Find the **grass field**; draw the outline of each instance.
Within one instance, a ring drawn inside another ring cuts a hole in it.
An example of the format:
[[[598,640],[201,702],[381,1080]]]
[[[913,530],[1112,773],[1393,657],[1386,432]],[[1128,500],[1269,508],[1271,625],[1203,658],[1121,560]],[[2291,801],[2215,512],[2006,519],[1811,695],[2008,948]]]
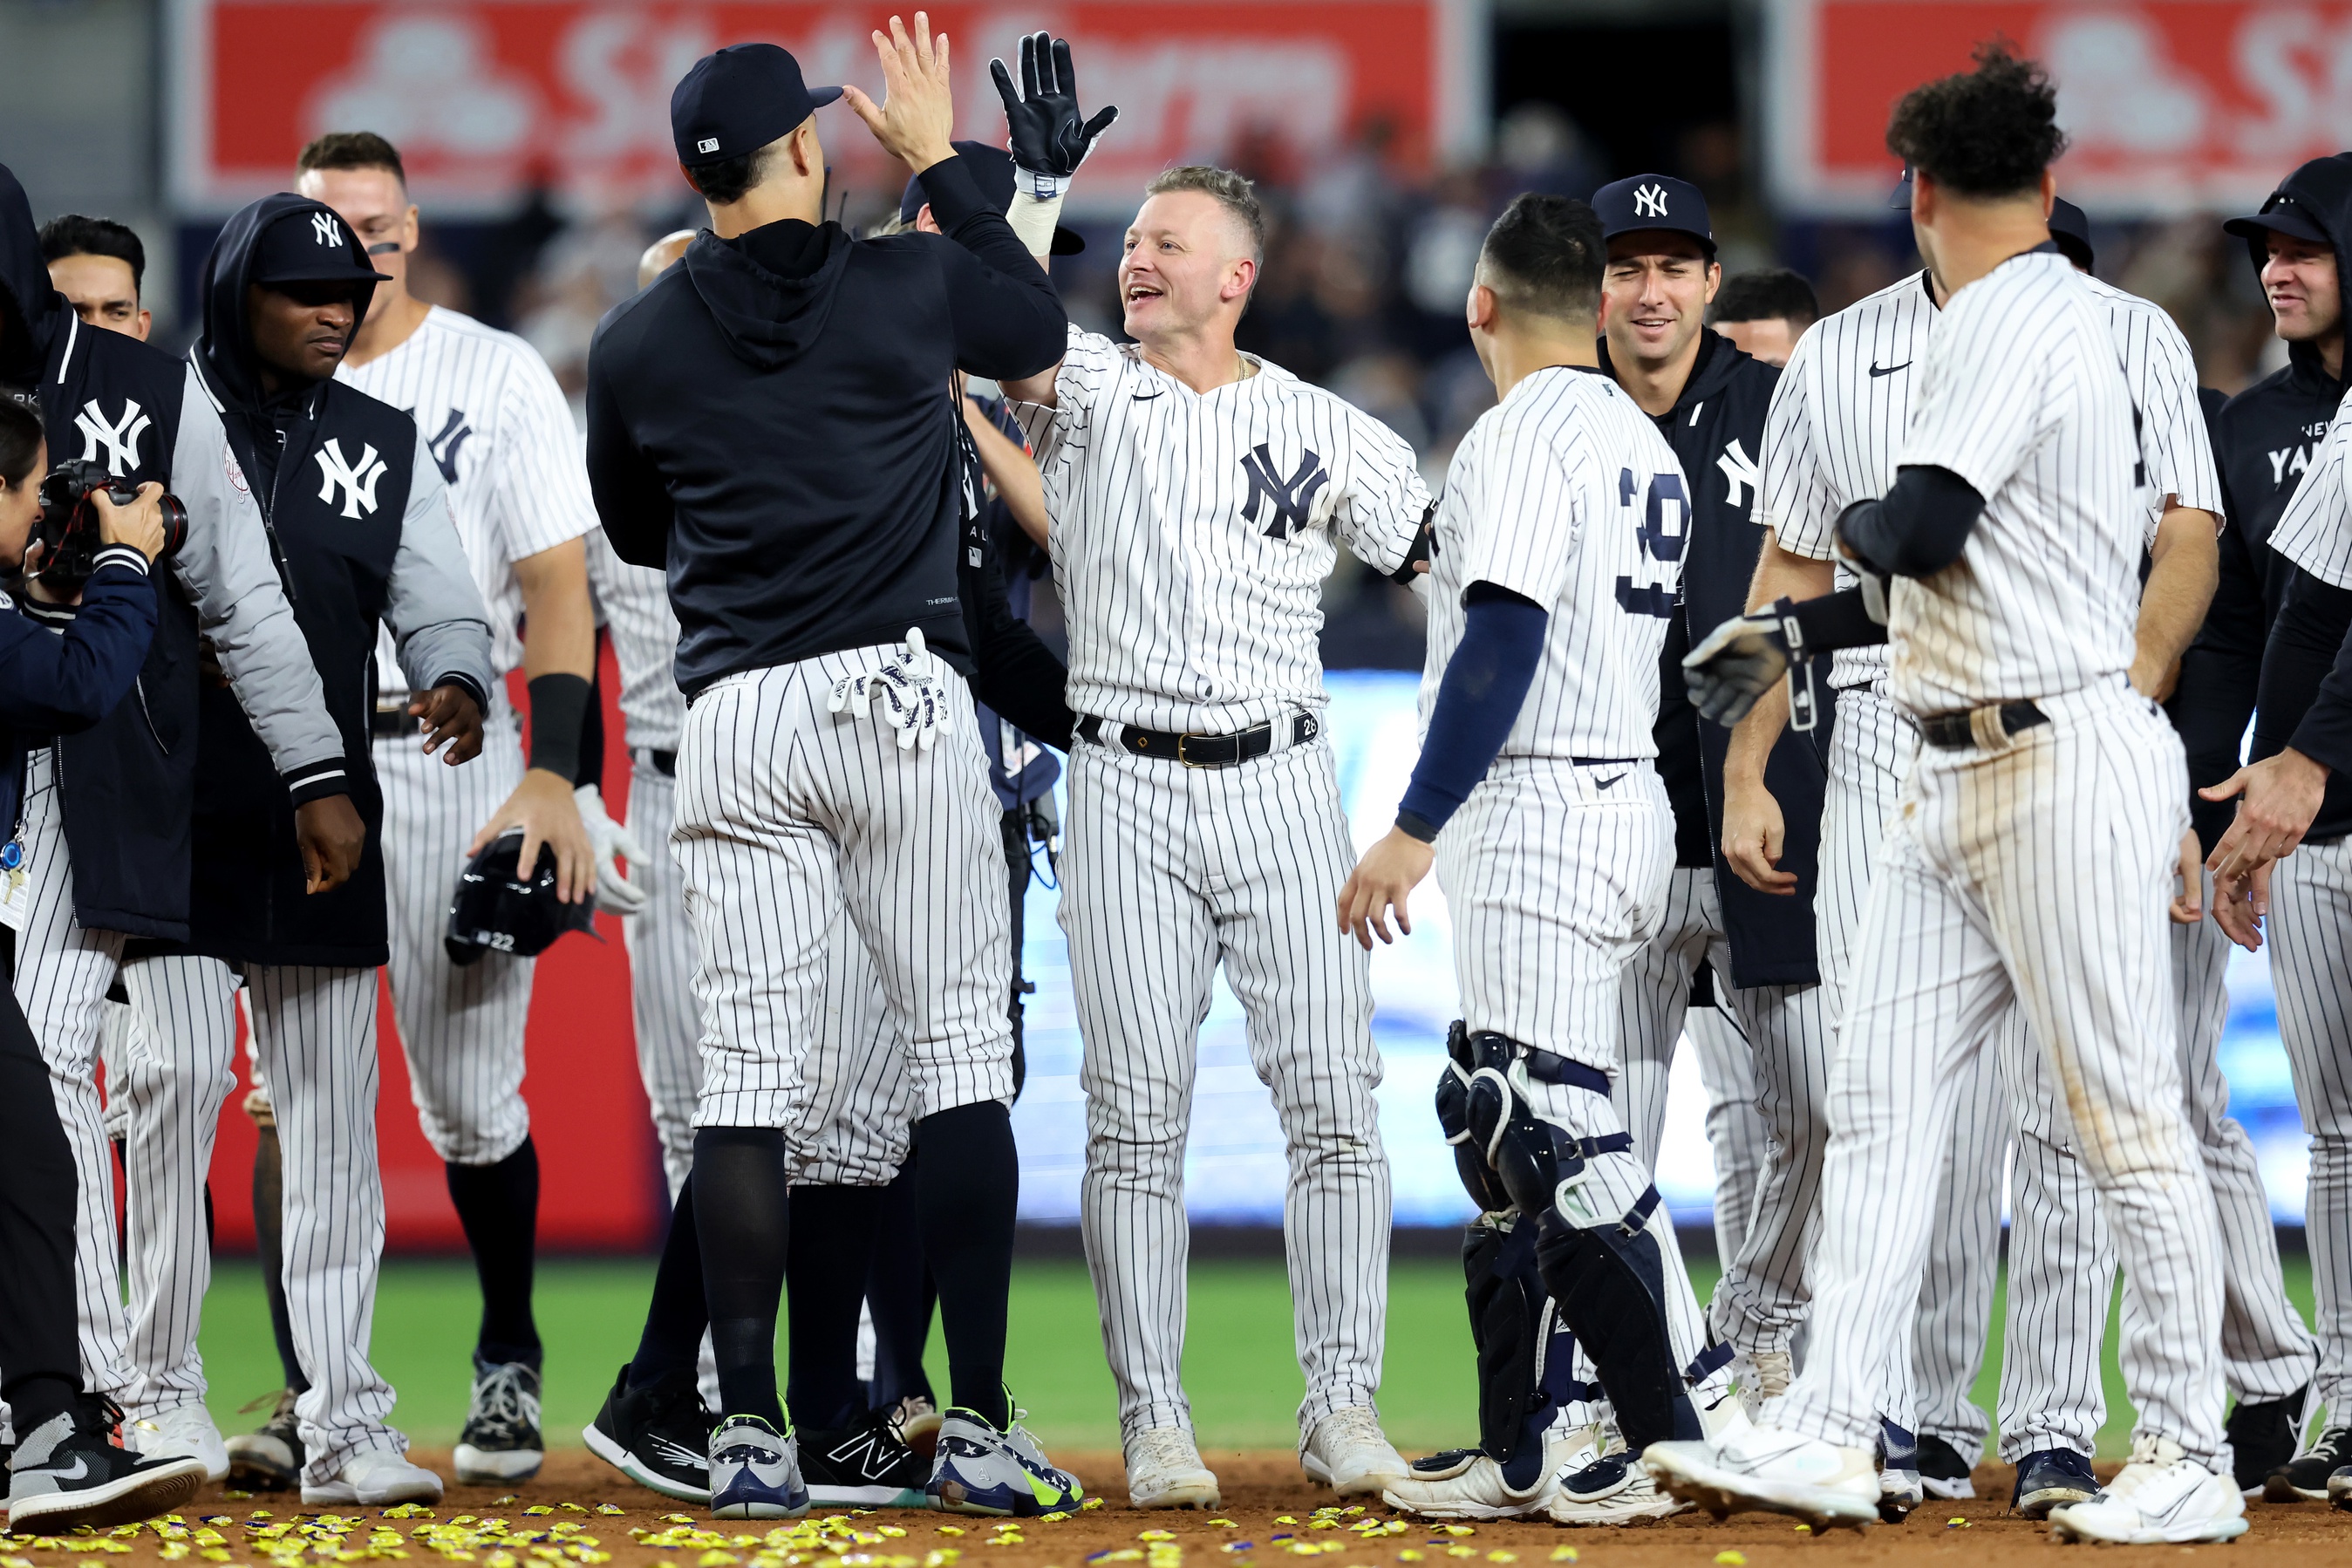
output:
[[[1292,1344],[1286,1289],[1278,1260],[1205,1260],[1192,1265],[1186,1379],[1204,1446],[1280,1448],[1296,1443],[1294,1411],[1303,1390]],[[1067,1448],[1117,1448],[1116,1405],[1086,1269],[1078,1261],[1023,1262],[1014,1272],[1007,1378],[1042,1439]],[[374,1362],[400,1394],[393,1420],[421,1445],[452,1443],[463,1418],[478,1299],[469,1264],[402,1261],[385,1268],[374,1322]],[[1412,1258],[1393,1267],[1381,1409],[1389,1433],[1409,1453],[1474,1441],[1475,1389],[1458,1265]],[[651,1279],[651,1261],[553,1261],[541,1265],[537,1310],[546,1354],[545,1425],[550,1445],[576,1446],[617,1368],[633,1353]],[[228,1432],[257,1424],[237,1406],[279,1386],[258,1271],[251,1263],[226,1262],[216,1269],[201,1335],[215,1415]],[[2111,1416],[2101,1438],[2103,1455],[2127,1450],[2129,1417],[2116,1368],[2112,1316],[2104,1363]],[[1990,1411],[1995,1404],[2001,1317],[1997,1305],[1987,1367],[1976,1388],[1977,1403]],[[2289,1297],[2309,1315],[2308,1262],[2291,1253],[2286,1262]],[[1693,1280],[1704,1300],[1714,1280],[1711,1264],[1701,1262]],[[930,1352],[935,1383],[946,1386],[937,1337]]]

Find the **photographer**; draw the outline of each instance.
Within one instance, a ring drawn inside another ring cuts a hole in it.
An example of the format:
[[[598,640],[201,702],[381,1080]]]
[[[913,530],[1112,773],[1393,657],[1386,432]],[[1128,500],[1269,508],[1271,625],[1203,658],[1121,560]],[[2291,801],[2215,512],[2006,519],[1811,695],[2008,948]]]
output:
[[[125,936],[184,941],[189,936],[199,637],[205,639],[297,806],[294,831],[329,887],[351,877],[364,837],[339,733],[328,718],[318,676],[280,587],[263,525],[239,464],[228,458],[222,418],[184,363],[124,333],[89,329],[52,285],[26,197],[12,174],[0,166],[0,383],[37,395],[53,458],[91,462],[110,481],[170,486],[188,511],[186,541],[154,580],[157,627],[138,679],[136,699],[28,757],[20,813],[26,908],[18,931],[14,991],[47,1060],[79,1173],[77,1291],[92,1393],[124,1401],[139,1387],[127,1354],[110,1152],[95,1085],[102,1003],[118,974]],[[132,1435],[146,1454],[167,1451],[142,1429]]]
[[[17,1442],[8,1497],[8,1528],[15,1532],[48,1533],[145,1519],[192,1499],[205,1475],[202,1462],[192,1458],[145,1458],[111,1446],[109,1433],[121,1412],[82,1386],[72,1284],[77,1201],[74,1161],[47,1085],[48,1069],[15,1000],[0,993],[0,1392],[11,1407]],[[26,752],[35,739],[91,728],[119,703],[136,677],[156,626],[156,606],[148,567],[163,542],[157,485],[149,483],[128,508],[96,498],[102,545],[73,623],[58,637],[0,607],[0,814],[16,823]],[[47,464],[40,421],[22,403],[0,397],[0,563],[13,568],[24,560]],[[22,916],[21,846],[14,842],[0,853],[0,917],[13,926]]]

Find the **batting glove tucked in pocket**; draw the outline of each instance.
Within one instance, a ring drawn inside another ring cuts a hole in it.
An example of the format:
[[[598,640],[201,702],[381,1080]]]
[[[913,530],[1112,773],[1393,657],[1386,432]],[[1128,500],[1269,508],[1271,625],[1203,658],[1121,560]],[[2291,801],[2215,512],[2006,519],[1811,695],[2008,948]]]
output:
[[[937,662],[928,651],[922,631],[909,627],[901,655],[876,669],[843,678],[835,683],[828,705],[830,712],[869,711],[898,731],[898,745],[902,751],[919,745],[928,751],[950,727],[948,695]]]
[[[605,810],[598,786],[585,784],[575,790],[575,799],[593,848],[597,873],[596,904],[603,911],[625,918],[642,910],[650,896],[646,889],[627,879],[624,864],[643,865],[648,856],[627,827],[613,820]]]

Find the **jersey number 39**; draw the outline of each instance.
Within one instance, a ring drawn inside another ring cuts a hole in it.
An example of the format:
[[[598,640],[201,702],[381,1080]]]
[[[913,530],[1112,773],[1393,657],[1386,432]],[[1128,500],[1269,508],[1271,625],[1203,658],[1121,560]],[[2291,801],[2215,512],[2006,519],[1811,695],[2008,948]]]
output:
[[[1652,563],[1680,563],[1685,545],[1689,510],[1682,476],[1678,472],[1651,475],[1644,493],[1632,469],[1620,469],[1619,505],[1630,510],[1639,494],[1643,495],[1642,521],[1636,531],[1645,568]],[[1676,594],[1671,581],[1637,583],[1628,574],[1616,579],[1615,595],[1622,608],[1633,614],[1668,618],[1674,614]],[[1656,573],[1645,571],[1644,576],[1655,577]]]

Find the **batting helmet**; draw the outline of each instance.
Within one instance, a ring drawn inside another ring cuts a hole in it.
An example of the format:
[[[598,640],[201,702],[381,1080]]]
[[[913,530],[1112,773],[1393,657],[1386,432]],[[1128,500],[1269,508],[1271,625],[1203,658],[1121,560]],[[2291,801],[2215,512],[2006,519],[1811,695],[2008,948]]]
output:
[[[522,828],[508,830],[475,856],[458,879],[450,906],[444,946],[453,963],[462,966],[478,961],[486,952],[499,952],[525,957],[537,956],[567,931],[593,930],[593,900],[566,903],[557,898],[556,857],[552,847],[542,844],[536,869],[528,881],[518,875]]]

